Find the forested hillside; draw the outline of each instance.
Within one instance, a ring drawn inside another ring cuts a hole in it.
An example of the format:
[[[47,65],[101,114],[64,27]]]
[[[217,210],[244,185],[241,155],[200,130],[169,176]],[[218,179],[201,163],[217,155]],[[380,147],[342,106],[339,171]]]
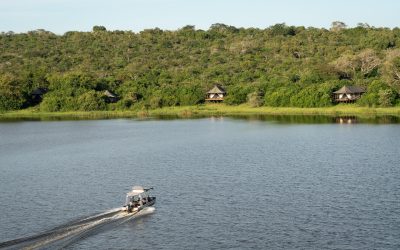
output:
[[[225,102],[234,105],[248,102],[253,106],[321,107],[334,105],[331,100],[331,93],[344,85],[355,85],[367,87],[367,92],[357,103],[363,106],[386,106],[399,105],[400,77],[400,29],[374,28],[362,23],[357,28],[347,28],[341,23],[335,23],[331,29],[295,27],[278,24],[265,29],[247,28],[237,28],[222,24],[214,24],[207,30],[197,30],[192,26],[187,26],[175,31],[164,31],[156,28],[136,33],[129,31],[107,31],[103,26],[94,26],[92,32],[68,32],[60,36],[44,30],[38,30],[20,34],[9,32],[0,34],[0,110],[20,109],[36,105],[43,111],[138,109],[180,105],[192,105],[202,103],[207,89],[218,83],[225,87],[228,93]],[[39,104],[32,98],[32,92],[39,87],[49,89]],[[106,103],[103,94],[106,89],[115,93],[121,98],[117,103]]]

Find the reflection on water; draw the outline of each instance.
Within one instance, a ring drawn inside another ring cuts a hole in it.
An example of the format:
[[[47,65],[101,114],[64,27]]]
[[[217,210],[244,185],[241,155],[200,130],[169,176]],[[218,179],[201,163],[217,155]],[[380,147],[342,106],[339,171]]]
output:
[[[400,117],[390,116],[364,117],[350,116],[334,116],[312,115],[253,115],[251,116],[231,116],[231,118],[236,119],[254,120],[274,122],[284,124],[333,124],[331,123],[346,124],[365,123],[374,124],[391,124],[400,123]]]
[[[326,116],[250,116],[230,118],[216,116],[207,119],[145,120],[122,119],[87,121],[36,122],[0,123],[0,242],[33,235],[61,225],[68,225],[79,218],[83,219],[123,204],[125,191],[134,185],[154,186],[157,198],[156,212],[145,218],[120,224],[125,218],[97,228],[83,228],[74,236],[49,249],[58,249],[73,242],[69,249],[371,249],[399,249],[400,173],[399,162],[400,134],[399,125],[364,125],[333,124],[337,118]],[[327,123],[323,124],[295,124],[283,125],[279,123]],[[357,117],[357,124],[366,120]],[[381,122],[392,122],[390,118]]]
[[[400,117],[392,116],[373,116],[369,117],[347,116],[312,115],[245,115],[213,116],[194,115],[189,117],[184,117],[177,115],[159,115],[151,117],[110,117],[98,117],[94,116],[80,117],[79,116],[75,117],[46,116],[40,117],[22,117],[16,118],[12,117],[0,117],[0,122],[32,121],[62,121],[85,120],[98,120],[119,119],[152,120],[164,120],[187,119],[196,119],[209,118],[214,121],[222,121],[226,116],[233,119],[244,120],[265,121],[284,124],[333,124],[331,123],[346,124],[364,123],[375,124],[393,124],[400,123]]]
[[[231,118],[238,119],[252,120],[267,121],[276,123],[289,124],[318,124],[331,123],[335,123],[335,122],[334,118],[329,116],[299,115],[253,115],[249,116],[235,116]]]
[[[357,117],[353,116],[344,116],[340,117],[336,117],[336,123],[345,124],[353,124],[358,122]]]

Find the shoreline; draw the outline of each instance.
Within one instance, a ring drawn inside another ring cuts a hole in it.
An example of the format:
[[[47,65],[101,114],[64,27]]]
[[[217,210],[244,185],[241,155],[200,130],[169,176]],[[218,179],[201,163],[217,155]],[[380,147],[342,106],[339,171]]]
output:
[[[149,110],[104,111],[79,111],[57,112],[44,112],[34,109],[27,109],[0,113],[0,120],[37,119],[41,120],[52,119],[105,119],[128,118],[155,118],[160,117],[191,118],[217,116],[328,116],[332,117],[345,116],[353,116],[361,118],[371,118],[385,116],[400,117],[400,107],[380,108],[372,108],[352,106],[348,105],[318,108],[271,107],[260,107],[254,108],[247,105],[232,106],[221,104],[205,104],[207,105],[166,107],[157,109]]]

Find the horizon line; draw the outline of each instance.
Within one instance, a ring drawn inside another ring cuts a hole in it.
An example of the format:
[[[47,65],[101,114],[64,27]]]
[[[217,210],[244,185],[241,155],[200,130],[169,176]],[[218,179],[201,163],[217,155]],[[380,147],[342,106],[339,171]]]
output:
[[[298,28],[302,27],[306,29],[310,29],[312,28],[324,30],[330,30],[331,27],[314,26],[294,25],[288,25],[286,22],[276,23],[267,27],[245,26],[238,27],[230,24],[217,22],[210,25],[207,29],[197,28],[196,29],[197,25],[189,24],[173,29],[165,28],[161,28],[157,26],[149,28],[144,28],[136,31],[132,29],[120,29],[108,28],[104,25],[93,25],[90,30],[73,30],[75,29],[68,30],[62,33],[56,32],[42,28],[40,28],[18,32],[12,30],[4,31],[0,31],[0,34],[5,34],[9,33],[16,34],[23,34],[38,31],[44,31],[52,33],[58,35],[63,35],[69,32],[93,32],[93,27],[105,27],[106,31],[112,32],[119,31],[136,33],[140,33],[149,30],[155,30],[168,31],[175,32],[187,27],[193,27],[195,31],[207,31],[211,29],[213,25],[223,25],[234,28],[239,29],[252,29],[265,30],[271,28],[276,25],[284,25],[288,27],[293,27]],[[352,29],[362,27],[360,28],[375,29],[387,29],[392,30],[399,29],[399,26],[392,27],[384,26],[377,27],[369,24],[365,22],[360,22],[355,26],[350,26],[346,25],[345,29]],[[332,21],[332,25],[335,22],[342,22],[340,21]],[[366,24],[366,27],[361,26]],[[341,23],[345,24],[344,22]]]

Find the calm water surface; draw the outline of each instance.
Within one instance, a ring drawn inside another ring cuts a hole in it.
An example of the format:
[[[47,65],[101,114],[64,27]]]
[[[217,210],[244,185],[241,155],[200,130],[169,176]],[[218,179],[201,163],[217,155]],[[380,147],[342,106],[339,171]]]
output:
[[[75,219],[121,206],[126,192],[134,185],[154,186],[157,199],[156,209],[154,213],[94,234],[75,243],[69,248],[78,249],[96,248],[105,249],[254,249],[400,249],[400,124],[281,124],[271,121],[220,119],[207,118],[194,120],[104,120],[86,121],[14,122],[0,123],[0,242],[34,234]]]

